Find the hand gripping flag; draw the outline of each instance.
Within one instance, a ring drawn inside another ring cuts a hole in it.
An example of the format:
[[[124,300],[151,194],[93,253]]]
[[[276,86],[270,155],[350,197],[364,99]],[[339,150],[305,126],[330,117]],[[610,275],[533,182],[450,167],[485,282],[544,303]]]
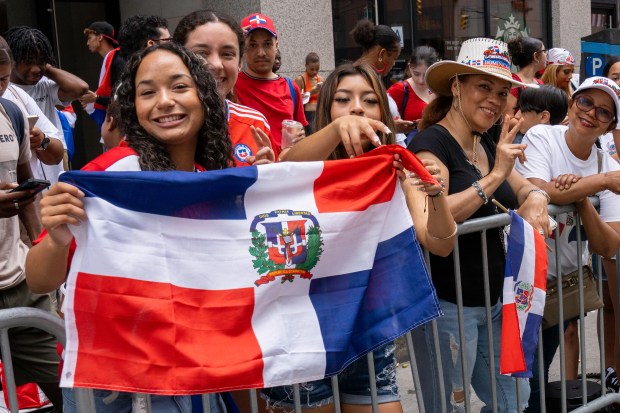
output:
[[[392,164],[394,151],[400,154],[406,168],[432,180],[411,153],[394,147],[374,150],[371,155],[343,161],[274,164],[200,173],[174,172],[67,172],[60,177],[84,191],[87,220],[72,229],[77,246],[68,275],[65,308],[67,335],[62,386],[164,394],[194,394],[244,388],[258,388],[309,381],[336,374],[361,355],[440,315],[440,308],[420,250],[405,199]]]
[[[543,316],[546,296],[547,256],[544,238],[527,222],[511,210],[510,233],[508,237],[506,265],[503,292],[502,330],[500,364],[500,370],[502,374],[511,374],[516,377],[532,378],[532,368],[534,355],[537,348],[538,335]]]

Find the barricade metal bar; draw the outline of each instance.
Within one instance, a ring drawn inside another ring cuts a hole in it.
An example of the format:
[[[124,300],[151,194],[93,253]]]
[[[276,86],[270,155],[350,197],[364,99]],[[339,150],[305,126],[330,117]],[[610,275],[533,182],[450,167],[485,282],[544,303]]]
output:
[[[601,383],[605,383],[605,371],[606,359],[604,349],[605,338],[603,310],[599,308],[598,313],[598,320],[597,320],[599,336],[599,350],[600,354],[599,365],[600,370],[599,377]],[[602,259],[600,255],[596,255],[597,271],[597,289],[599,297],[603,297],[602,270]],[[601,388],[603,397],[607,392],[606,386],[602,385]]]
[[[73,391],[75,396],[76,404],[76,408],[78,412],[83,413],[96,413],[96,409],[95,404],[93,391],[92,389],[78,388],[74,388]]]
[[[620,403],[620,393],[609,393],[604,396],[598,398],[588,403],[588,404],[571,411],[573,413],[593,413],[598,411],[602,409],[615,403]]]
[[[587,386],[586,367],[587,363],[585,355],[585,339],[584,308],[583,274],[582,248],[581,219],[579,213],[576,213],[577,245],[577,260],[579,295],[579,315],[580,349],[581,354],[582,388],[582,404],[587,404]]]
[[[555,247],[556,275],[559,276],[557,284],[558,296],[558,319],[560,320],[557,327],[559,338],[560,362],[560,373],[561,381],[560,379],[561,399],[561,410],[563,413],[567,412],[566,389],[566,374],[565,357],[564,328],[563,297],[563,284],[561,281],[561,248],[559,226],[556,228]],[[544,370],[539,373],[544,375]]]
[[[470,400],[470,380],[467,374],[468,369],[466,357],[466,352],[464,343],[466,342],[465,337],[464,325],[463,304],[462,289],[460,267],[459,251],[458,242],[455,245],[453,252],[456,290],[458,323],[460,343],[459,350],[461,357],[461,362],[463,382],[464,401],[465,411],[468,413],[471,411]],[[449,396],[451,401],[454,396],[455,389],[452,389],[452,394]],[[440,352],[438,347],[436,352]]]
[[[132,411],[143,413],[141,412],[151,413],[152,411],[151,396],[147,394],[141,393],[132,393],[132,401],[133,407]]]
[[[341,413],[340,400],[339,389],[338,376],[336,375],[337,376],[332,376],[331,380],[333,396],[334,404],[334,413]]]
[[[253,413],[258,413],[258,402],[257,397],[258,399],[257,391],[253,389],[249,389],[251,390],[248,390],[249,394],[250,405],[251,411]]]
[[[0,321],[0,328],[10,328],[27,326],[36,328],[47,332],[56,337],[63,346],[65,345],[65,335],[64,324],[59,317],[43,310],[33,308],[21,307],[0,310],[2,317]]]
[[[201,398],[202,402],[203,410],[204,413],[211,413],[210,398],[210,394],[206,393],[208,394],[203,394]]]
[[[537,351],[538,353],[538,364],[539,372],[544,372],[544,361],[543,359],[544,355],[543,350],[542,331],[542,324],[539,330],[539,338]],[[538,383],[540,390],[540,407],[541,413],[546,413],[546,403],[544,378],[544,374],[539,374],[539,383]]]
[[[439,391],[441,395],[446,395],[446,389],[444,379],[442,372],[442,361],[441,352],[437,349],[439,349],[439,338],[437,325],[437,321],[433,320],[431,323],[433,335],[433,342],[434,348],[438,350],[435,351],[436,355],[436,366],[438,374]],[[441,405],[441,413],[447,413],[447,407],[445,397],[440,397]]]
[[[5,328],[0,331],[0,346],[4,368],[6,389],[9,393],[8,396],[10,412],[13,413],[18,413],[19,411],[13,365],[12,361],[11,352],[8,334],[8,329]]]
[[[442,371],[442,357],[440,351],[435,351],[436,359],[436,365],[439,389],[440,395],[445,395],[445,385],[443,376]],[[431,324],[433,339],[433,343],[434,349],[439,349],[439,340],[437,324],[437,320],[432,320]],[[447,408],[445,400],[445,397],[440,397],[441,413],[447,413]],[[428,250],[425,250],[425,260],[428,268],[430,269],[430,254]],[[421,394],[422,392],[420,388],[416,388],[417,392]],[[458,232],[456,236],[456,242],[458,246]]]
[[[31,327],[39,329],[54,335],[64,346],[65,342],[65,333],[64,326],[61,320],[57,317],[48,312],[38,309],[33,308],[17,307],[19,308],[4,309],[0,311],[2,318],[0,322],[1,333],[0,338],[0,351],[3,360],[5,372],[5,376],[11,413],[19,412],[13,366],[11,355],[11,350],[8,335],[8,329],[16,327]]]
[[[496,385],[494,352],[492,320],[491,308],[494,304],[490,302],[490,295],[489,276],[487,242],[487,230],[483,230],[481,233],[481,244],[483,275],[483,279],[485,299],[485,305],[487,329],[487,338],[489,349],[489,372],[491,381],[492,401],[492,406],[494,413],[498,409]]]
[[[293,387],[293,395],[295,412],[297,413],[301,413],[301,406],[300,395],[299,384],[294,384]]]
[[[410,363],[410,367],[412,374],[414,385],[416,392],[416,396],[418,404],[419,413],[425,413],[423,395],[420,389],[420,380],[417,365],[411,332],[408,332],[405,336],[408,350]]]
[[[378,413],[379,408],[378,407],[378,398],[376,378],[376,374],[374,362],[373,352],[372,351],[368,353],[367,352],[368,372],[369,370],[370,386],[371,395],[372,411],[374,413]]]

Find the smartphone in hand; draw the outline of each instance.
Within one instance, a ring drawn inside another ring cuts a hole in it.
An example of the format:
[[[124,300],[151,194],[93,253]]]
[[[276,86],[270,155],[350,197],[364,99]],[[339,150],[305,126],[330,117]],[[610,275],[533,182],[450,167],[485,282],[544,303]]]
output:
[[[28,115],[27,117],[29,126],[29,130],[30,130],[34,127],[37,122],[39,118],[37,115]]]
[[[31,178],[21,183],[18,187],[17,187],[9,191],[9,193],[24,191],[35,190],[35,192],[31,195],[33,195],[42,191],[50,186],[50,181],[39,179]]]

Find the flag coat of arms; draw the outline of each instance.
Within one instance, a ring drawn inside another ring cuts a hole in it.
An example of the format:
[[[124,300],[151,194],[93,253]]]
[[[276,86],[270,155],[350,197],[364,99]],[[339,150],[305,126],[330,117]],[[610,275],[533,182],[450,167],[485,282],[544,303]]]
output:
[[[372,155],[341,161],[276,164],[199,173],[175,172],[67,172],[60,177],[83,190],[87,221],[72,228],[77,245],[67,280],[67,295],[64,305],[67,339],[61,385],[156,394],[190,394],[282,385],[314,380],[337,373],[361,355],[440,315],[440,308],[421,253],[404,196],[392,165],[394,152],[400,153],[406,168],[432,180],[413,155],[401,148],[385,147],[372,151]]]
[[[510,232],[508,236],[505,275],[503,291],[502,328],[500,363],[500,373],[505,374],[511,374],[515,377],[531,378],[534,355],[537,348],[539,331],[542,321],[546,297],[547,257],[545,239],[531,225],[511,210]]]

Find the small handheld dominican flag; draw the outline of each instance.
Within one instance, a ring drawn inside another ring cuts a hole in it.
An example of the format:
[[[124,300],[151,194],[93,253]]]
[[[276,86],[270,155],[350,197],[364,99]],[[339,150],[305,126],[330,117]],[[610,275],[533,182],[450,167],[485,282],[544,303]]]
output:
[[[548,260],[544,238],[527,222],[511,210],[511,222],[508,242],[503,295],[503,313],[500,362],[500,373],[505,374],[511,374],[515,377],[532,378],[532,364],[538,341],[538,335],[543,316],[546,296],[546,280]]]

